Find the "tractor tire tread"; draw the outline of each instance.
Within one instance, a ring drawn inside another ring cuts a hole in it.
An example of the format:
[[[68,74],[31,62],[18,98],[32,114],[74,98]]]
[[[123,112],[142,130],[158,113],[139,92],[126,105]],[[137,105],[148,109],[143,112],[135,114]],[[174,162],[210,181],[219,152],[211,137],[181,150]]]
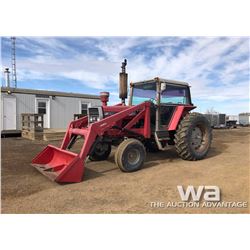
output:
[[[182,159],[192,161],[198,160],[198,156],[197,158],[194,153],[191,151],[189,146],[188,145],[188,133],[191,123],[192,125],[194,121],[198,119],[204,119],[204,117],[202,114],[195,112],[194,112],[186,115],[180,123],[175,134],[174,143],[175,141],[175,147],[177,152],[180,156]],[[210,140],[212,140],[212,134],[211,129],[209,126],[208,131]]]

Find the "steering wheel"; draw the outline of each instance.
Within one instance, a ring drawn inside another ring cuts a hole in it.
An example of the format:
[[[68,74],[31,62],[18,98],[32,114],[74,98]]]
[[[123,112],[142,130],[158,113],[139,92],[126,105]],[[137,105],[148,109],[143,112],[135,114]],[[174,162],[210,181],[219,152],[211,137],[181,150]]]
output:
[[[156,104],[156,99],[154,98],[150,98],[149,101],[150,101],[154,104]]]

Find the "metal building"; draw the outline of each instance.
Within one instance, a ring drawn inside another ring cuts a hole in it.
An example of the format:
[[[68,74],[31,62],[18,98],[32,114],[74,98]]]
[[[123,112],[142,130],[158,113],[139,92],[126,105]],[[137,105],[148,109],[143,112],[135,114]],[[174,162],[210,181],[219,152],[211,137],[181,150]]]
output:
[[[204,115],[209,121],[212,127],[217,128],[221,128],[226,127],[226,114],[212,113],[208,113],[210,114],[204,114]]]
[[[21,130],[21,113],[33,113],[44,114],[44,128],[62,129],[66,128],[69,122],[74,119],[74,114],[87,114],[87,108],[92,106],[101,105],[99,96],[95,95],[71,93],[52,91],[37,90],[5,87],[1,87],[1,131],[14,130]]]
[[[250,125],[250,113],[240,113],[239,116],[239,124],[244,125],[242,126],[246,126]]]

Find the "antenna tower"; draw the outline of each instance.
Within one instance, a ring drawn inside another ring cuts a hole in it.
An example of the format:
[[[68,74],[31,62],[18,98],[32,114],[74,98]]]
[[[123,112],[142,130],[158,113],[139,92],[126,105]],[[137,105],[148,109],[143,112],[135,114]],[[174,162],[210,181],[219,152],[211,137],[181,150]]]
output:
[[[15,49],[16,45],[16,39],[15,37],[11,37],[11,56],[12,72],[12,83],[15,88],[17,87],[17,83],[16,68],[16,47]]]

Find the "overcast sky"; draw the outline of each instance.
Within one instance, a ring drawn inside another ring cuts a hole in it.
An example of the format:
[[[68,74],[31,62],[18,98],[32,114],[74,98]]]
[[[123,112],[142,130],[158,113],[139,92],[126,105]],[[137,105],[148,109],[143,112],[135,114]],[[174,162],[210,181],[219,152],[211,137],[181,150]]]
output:
[[[16,42],[17,77],[18,87],[23,88],[42,89],[72,92],[98,94],[101,90],[110,91],[112,104],[118,102],[118,76],[122,60],[127,57],[128,63],[127,69],[129,76],[129,81],[146,80],[158,76],[163,78],[186,81],[191,85],[193,103],[199,107],[198,111],[203,112],[213,107],[216,111],[231,114],[237,114],[241,112],[249,112],[249,38],[223,37],[208,38],[204,37],[17,37]],[[10,38],[2,38],[1,56],[2,60],[2,67],[11,67],[11,47]]]

